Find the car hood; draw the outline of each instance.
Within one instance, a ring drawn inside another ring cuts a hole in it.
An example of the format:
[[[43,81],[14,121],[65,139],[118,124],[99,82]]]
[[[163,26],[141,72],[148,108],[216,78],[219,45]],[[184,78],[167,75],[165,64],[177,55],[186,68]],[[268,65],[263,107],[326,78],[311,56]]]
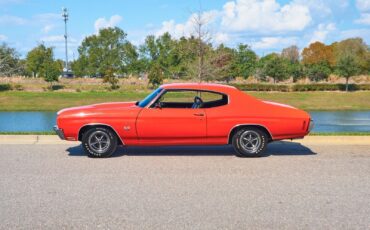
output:
[[[63,116],[76,115],[85,116],[91,114],[97,114],[104,113],[106,114],[111,112],[115,114],[117,110],[121,111],[124,110],[128,110],[136,108],[139,108],[136,106],[136,102],[113,102],[111,103],[104,103],[88,105],[84,106],[72,107],[63,109],[59,111],[58,111],[57,115],[59,116]]]

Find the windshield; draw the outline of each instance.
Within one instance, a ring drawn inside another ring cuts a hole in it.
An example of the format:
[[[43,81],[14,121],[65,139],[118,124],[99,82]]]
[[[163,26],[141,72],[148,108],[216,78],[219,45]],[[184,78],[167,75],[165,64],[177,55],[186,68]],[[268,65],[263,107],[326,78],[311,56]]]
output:
[[[138,103],[138,106],[143,108],[144,107],[148,105],[162,90],[162,88],[159,88],[155,90],[145,98]]]

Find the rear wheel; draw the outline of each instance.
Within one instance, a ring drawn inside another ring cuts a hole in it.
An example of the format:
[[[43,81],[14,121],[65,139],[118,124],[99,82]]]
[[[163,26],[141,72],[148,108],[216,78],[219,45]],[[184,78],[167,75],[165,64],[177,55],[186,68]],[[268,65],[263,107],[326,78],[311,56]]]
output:
[[[265,132],[257,128],[251,127],[245,127],[247,128],[242,128],[235,133],[232,139],[232,144],[236,152],[236,155],[240,157],[260,157],[265,150],[267,145],[267,136]]]
[[[115,151],[117,147],[117,138],[116,134],[109,129],[102,127],[94,127],[85,132],[82,138],[82,144],[83,148],[89,157],[100,157],[98,158],[108,157],[112,155]]]

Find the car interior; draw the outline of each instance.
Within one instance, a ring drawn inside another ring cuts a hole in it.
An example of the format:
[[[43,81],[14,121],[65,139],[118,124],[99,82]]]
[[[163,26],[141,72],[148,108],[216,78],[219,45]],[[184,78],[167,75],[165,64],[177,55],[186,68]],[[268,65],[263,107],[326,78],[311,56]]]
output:
[[[221,106],[228,104],[228,99],[227,95],[219,93],[204,91],[180,90],[175,90],[171,91],[169,90],[162,94],[152,106],[158,108],[188,108],[192,109],[205,108],[211,108]]]

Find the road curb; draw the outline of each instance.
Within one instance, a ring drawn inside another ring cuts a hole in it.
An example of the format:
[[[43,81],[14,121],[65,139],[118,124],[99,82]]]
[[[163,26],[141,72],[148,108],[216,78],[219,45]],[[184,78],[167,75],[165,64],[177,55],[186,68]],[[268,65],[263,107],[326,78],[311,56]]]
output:
[[[310,145],[370,145],[370,136],[308,136],[303,139],[293,140],[293,142]],[[68,141],[60,140],[58,136],[54,135],[0,135],[0,144],[60,144],[75,144],[78,142],[72,142]]]

